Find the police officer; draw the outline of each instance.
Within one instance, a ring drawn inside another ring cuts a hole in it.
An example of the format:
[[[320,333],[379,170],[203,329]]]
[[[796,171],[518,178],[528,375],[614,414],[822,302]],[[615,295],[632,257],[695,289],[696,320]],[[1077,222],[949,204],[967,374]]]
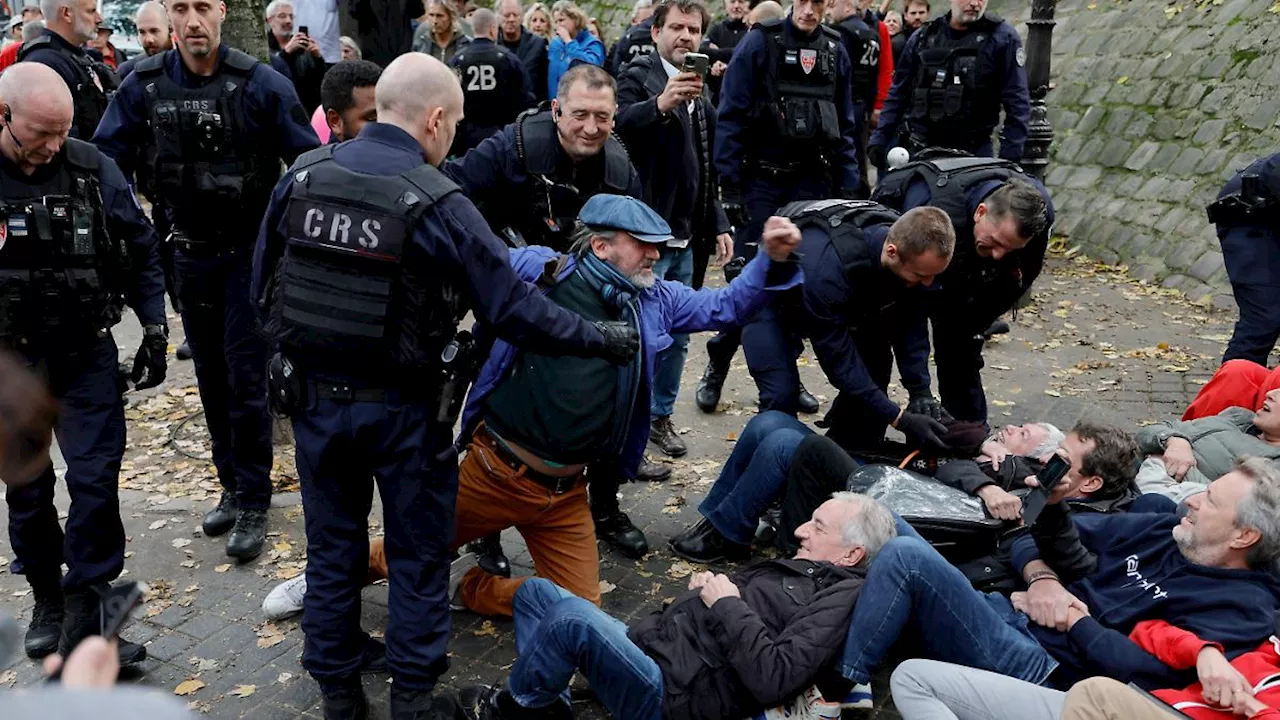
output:
[[[936,291],[929,293],[928,312],[932,324],[934,352],[941,406],[958,421],[986,422],[987,406],[981,380],[983,332],[1027,291],[1041,271],[1055,212],[1046,188],[1009,161],[978,156],[915,161],[884,175],[871,198],[902,213],[927,204],[943,210],[951,217],[956,233],[956,249],[950,266],[939,276]],[[911,389],[912,407],[938,416],[942,412],[926,387]],[[917,350],[927,356],[927,344]]]
[[[271,398],[293,417],[308,537],[307,591],[304,603],[304,665],[321,685],[325,718],[365,717],[366,707],[359,674],[366,638],[360,630],[360,595],[369,553],[367,519],[375,479],[383,498],[390,578],[387,660],[394,682],[389,700],[392,719],[452,717],[429,706],[436,679],[446,671],[450,620],[447,586],[459,467],[451,433],[471,373],[465,333],[456,335],[458,321],[470,310],[510,343],[544,353],[611,357],[622,363],[639,349],[639,333],[625,323],[591,323],[552,304],[513,273],[503,243],[488,232],[474,207],[436,167],[445,158],[463,110],[463,93],[455,76],[441,62],[422,54],[407,54],[388,65],[377,85],[378,122],[366,125],[357,139],[301,156],[275,190],[255,252],[253,294],[266,304],[268,333],[281,351],[272,360]]]
[[[518,57],[508,49],[496,43],[498,31],[497,17],[492,10],[480,8],[473,15],[471,20],[474,36],[470,44],[460,50],[450,63],[459,76],[465,97],[465,117],[460,124],[453,154],[462,155],[516,119],[520,113],[534,104],[530,79]]]
[[[799,200],[857,196],[860,181],[855,149],[857,125],[851,92],[851,64],[836,32],[821,25],[826,3],[832,0],[796,0],[789,17],[756,25],[743,39],[725,72],[713,158],[721,181],[721,200],[735,228],[735,255],[745,258],[752,254],[766,218],[782,205]],[[694,398],[703,412],[714,412],[730,362],[740,341],[740,332],[721,333],[707,343],[709,361]],[[817,412],[817,402],[805,391],[804,411]]]
[[[14,572],[24,574],[34,593],[35,607],[25,643],[26,653],[35,659],[59,651],[64,657],[84,636],[101,633],[98,591],[122,573],[126,541],[118,503],[118,476],[125,447],[126,426],[118,372],[117,346],[109,328],[119,322],[124,304],[133,308],[145,331],[133,364],[131,377],[138,390],[156,386],[165,378],[167,343],[163,275],[159,266],[154,234],[115,163],[89,143],[67,138],[73,122],[73,96],[54,70],[40,64],[20,62],[0,76],[0,194],[5,200],[5,215],[0,225],[0,347],[18,353],[43,376],[61,406],[56,433],[67,467],[65,479],[72,503],[63,533],[54,504],[55,473],[46,451],[43,474],[29,484],[8,488],[9,530],[15,557]],[[122,665],[145,660],[146,648],[121,640],[119,650]]]
[[[268,349],[255,329],[248,288],[250,247],[282,163],[320,143],[291,85],[284,77],[246,54],[220,43],[226,4],[212,0],[169,0],[167,7],[178,48],[142,60],[114,98],[93,141],[119,161],[127,177],[141,164],[140,149],[153,147],[152,182],[172,222],[178,293],[212,445],[213,459],[224,491],[216,508],[204,516],[203,530],[211,538],[228,533],[226,554],[243,562],[259,555],[263,544],[271,489],[272,452],[264,373]]]
[[[97,9],[97,0],[54,0],[44,6],[50,11],[45,18],[46,28],[39,36],[25,44],[19,52],[18,60],[36,62],[49,66],[59,75],[71,90],[75,104],[72,136],[84,140],[91,138],[107,106],[109,94],[120,84],[113,70],[103,63],[90,57],[82,47],[97,35],[97,26],[103,20]]]
[[[865,198],[870,192],[866,152],[867,139],[876,114],[877,103],[883,99],[891,82],[893,61],[892,54],[887,52],[889,40],[887,29],[870,10],[860,10],[861,0],[832,0],[830,16],[833,28],[837,30],[851,61],[853,102],[860,129],[857,136],[857,147],[860,173],[859,194]]]
[[[1029,121],[1030,103],[1024,49],[1013,25],[986,11],[987,0],[951,0],[949,13],[926,24],[908,40],[867,152],[872,164],[883,169],[887,150],[901,143],[913,154],[926,147],[944,147],[984,156],[992,156],[992,134],[1003,106],[1005,117],[998,156],[1017,162],[1021,158]]]
[[[1222,360],[1244,359],[1265,366],[1280,333],[1280,198],[1280,153],[1259,160],[1232,177],[1219,193],[1217,201],[1209,206],[1209,218],[1216,226],[1227,272],[1239,310],[1239,318]]]
[[[494,229],[515,245],[544,245],[562,252],[567,250],[577,213],[588,198],[601,192],[641,197],[640,181],[624,147],[612,134],[617,109],[615,80],[598,67],[584,64],[568,69],[559,83],[557,96],[548,108],[528,112],[459,159],[447,162],[442,169],[474,201]]]
[[[651,32],[653,8],[652,0],[636,0],[631,25],[610,50],[606,63],[606,68],[615,78],[629,62],[639,56],[654,52],[655,47]]]

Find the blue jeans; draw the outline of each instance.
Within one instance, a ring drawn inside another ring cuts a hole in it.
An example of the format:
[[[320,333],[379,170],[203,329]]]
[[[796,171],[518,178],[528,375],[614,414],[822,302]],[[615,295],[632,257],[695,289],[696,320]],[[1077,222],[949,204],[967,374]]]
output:
[[[814,431],[791,415],[777,411],[766,411],[755,416],[745,427],[719,477],[699,507],[699,511],[724,537],[741,544],[749,544],[754,535],[759,518],[771,501],[780,494],[787,481],[792,457],[802,440]]]
[[[513,599],[517,657],[508,680],[508,689],[518,704],[530,708],[546,707],[557,701],[568,703],[568,687],[575,671],[582,671],[597,696],[617,720],[660,720],[662,716],[663,685],[661,672],[656,663],[627,638],[627,626],[597,607],[542,578],[531,578],[520,586]]]
[[[842,675],[853,682],[867,682],[908,625],[921,631],[925,657],[982,669],[1042,685],[1058,664],[1030,633],[1027,616],[1014,610],[1008,599],[996,593],[984,594],[974,590],[964,575],[919,537],[898,537],[888,543],[872,562],[853,614],[839,668]]]
[[[659,352],[655,365],[653,388],[651,396],[651,416],[656,417],[666,417],[672,414],[680,384],[682,371],[687,354],[689,334],[671,334],[671,345]],[[693,254],[691,245],[683,248],[662,248],[660,257],[651,270],[657,278],[689,285],[693,274]]]

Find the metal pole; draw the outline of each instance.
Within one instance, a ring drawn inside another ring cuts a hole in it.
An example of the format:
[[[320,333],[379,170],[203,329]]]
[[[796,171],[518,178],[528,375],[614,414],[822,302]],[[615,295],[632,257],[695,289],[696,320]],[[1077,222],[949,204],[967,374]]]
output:
[[[1028,35],[1026,44],[1027,70],[1031,102],[1028,136],[1025,146],[1021,163],[1028,173],[1043,181],[1047,170],[1049,149],[1054,136],[1053,129],[1048,119],[1045,99],[1049,89],[1052,35],[1055,24],[1054,17],[1057,0],[1032,0],[1031,14],[1028,24]]]

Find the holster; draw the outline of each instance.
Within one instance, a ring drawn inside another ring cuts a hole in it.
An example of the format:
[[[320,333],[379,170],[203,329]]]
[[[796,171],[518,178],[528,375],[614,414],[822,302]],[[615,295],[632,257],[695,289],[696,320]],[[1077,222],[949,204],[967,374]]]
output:
[[[268,400],[270,412],[279,417],[292,417],[306,408],[306,385],[289,360],[277,351],[269,360],[267,370]]]

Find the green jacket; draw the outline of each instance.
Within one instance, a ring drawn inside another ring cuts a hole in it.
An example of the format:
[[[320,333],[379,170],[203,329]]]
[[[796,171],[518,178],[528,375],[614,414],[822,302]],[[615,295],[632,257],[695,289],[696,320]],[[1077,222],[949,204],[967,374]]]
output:
[[[1236,458],[1246,456],[1257,456],[1280,461],[1280,446],[1269,444],[1262,440],[1253,424],[1255,412],[1239,407],[1231,407],[1214,416],[1185,421],[1159,423],[1141,429],[1135,438],[1143,455],[1162,454],[1170,437],[1181,437],[1190,442],[1197,465],[1187,472],[1182,481],[1206,484],[1230,471]]]

